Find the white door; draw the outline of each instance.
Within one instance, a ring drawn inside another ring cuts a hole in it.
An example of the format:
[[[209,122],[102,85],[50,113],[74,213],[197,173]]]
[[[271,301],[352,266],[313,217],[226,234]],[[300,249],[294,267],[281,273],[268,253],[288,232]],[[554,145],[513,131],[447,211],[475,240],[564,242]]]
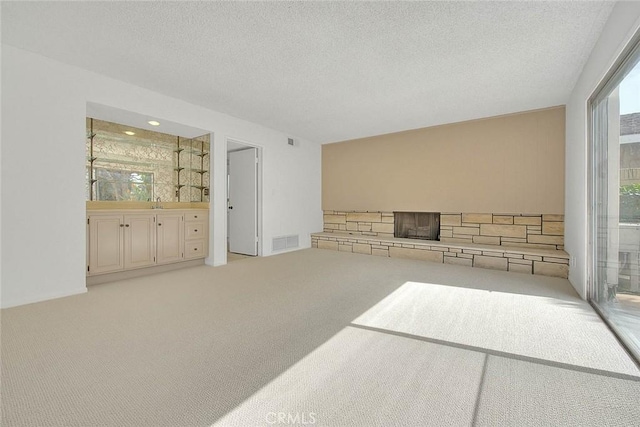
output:
[[[255,256],[257,252],[257,148],[250,148],[245,150],[229,152],[229,162],[228,172],[229,176],[228,212],[229,230],[229,252]]]

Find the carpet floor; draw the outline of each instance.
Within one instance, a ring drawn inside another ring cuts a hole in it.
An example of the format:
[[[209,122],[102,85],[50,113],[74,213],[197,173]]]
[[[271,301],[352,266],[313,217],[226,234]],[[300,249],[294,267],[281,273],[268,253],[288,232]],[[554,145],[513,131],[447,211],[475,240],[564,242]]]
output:
[[[566,280],[399,259],[308,249],[265,258],[247,258],[216,268],[205,266],[93,286],[85,294],[1,310],[1,405],[3,426],[209,426],[321,425],[325,426],[530,425],[640,425],[640,371],[591,307],[580,299]]]

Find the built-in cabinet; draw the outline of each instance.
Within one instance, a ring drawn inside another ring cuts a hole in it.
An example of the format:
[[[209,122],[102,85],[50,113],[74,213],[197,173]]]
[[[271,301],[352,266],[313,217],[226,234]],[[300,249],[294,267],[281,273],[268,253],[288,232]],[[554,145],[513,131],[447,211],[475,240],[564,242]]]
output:
[[[207,217],[203,217],[203,213],[196,211],[190,211],[185,214],[185,226],[184,230],[185,234],[185,244],[184,253],[185,259],[195,259],[203,257],[203,255],[207,250],[207,241],[208,221]]]
[[[156,263],[156,219],[154,215],[144,214],[133,214],[131,215],[124,215],[124,268],[128,269],[152,266]]]
[[[169,213],[157,214],[157,247],[156,249],[158,264],[162,264],[182,261],[184,257],[184,212],[173,212]]]
[[[207,239],[208,233],[208,210],[167,210],[163,211],[129,210],[127,211],[89,211],[87,215],[88,233],[88,256],[87,275],[98,275],[179,262],[207,257],[208,251]]]
[[[90,215],[88,219],[89,229],[89,265],[87,269],[88,274],[100,274],[124,270],[124,219],[123,215],[111,214],[113,215]]]

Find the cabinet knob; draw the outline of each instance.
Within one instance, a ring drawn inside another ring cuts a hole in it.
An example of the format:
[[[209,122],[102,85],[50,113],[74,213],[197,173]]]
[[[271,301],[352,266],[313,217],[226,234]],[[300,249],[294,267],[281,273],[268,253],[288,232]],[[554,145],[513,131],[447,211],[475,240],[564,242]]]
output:
[[[198,249],[199,248],[194,248],[194,251],[197,251]]]
[[[129,227],[131,225],[127,224],[126,223],[125,227]]]
[[[159,223],[158,222],[158,226],[161,226],[163,224]]]
[[[119,224],[120,227],[124,227],[124,224]]]
[[[198,216],[196,215],[194,215],[194,218],[198,218]]]
[[[194,232],[197,232],[199,230],[195,229]]]

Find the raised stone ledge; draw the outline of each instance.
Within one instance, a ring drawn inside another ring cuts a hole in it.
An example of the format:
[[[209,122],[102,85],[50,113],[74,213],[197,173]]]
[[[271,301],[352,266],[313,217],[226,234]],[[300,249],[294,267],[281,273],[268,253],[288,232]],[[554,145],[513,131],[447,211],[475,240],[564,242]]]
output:
[[[521,273],[568,278],[569,256],[564,250],[541,249],[526,247],[487,245],[483,244],[452,242],[431,241],[375,236],[351,235],[347,233],[333,233],[321,232],[312,234],[312,247],[398,258],[405,258],[483,268],[496,269]]]

